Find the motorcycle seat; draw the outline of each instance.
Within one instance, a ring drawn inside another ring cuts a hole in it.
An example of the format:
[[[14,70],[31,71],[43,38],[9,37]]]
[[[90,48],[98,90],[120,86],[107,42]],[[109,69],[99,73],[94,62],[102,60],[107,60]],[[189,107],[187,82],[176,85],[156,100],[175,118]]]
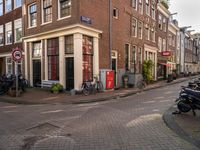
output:
[[[200,100],[200,91],[187,88],[183,89],[185,90],[185,93],[195,97],[199,100]]]

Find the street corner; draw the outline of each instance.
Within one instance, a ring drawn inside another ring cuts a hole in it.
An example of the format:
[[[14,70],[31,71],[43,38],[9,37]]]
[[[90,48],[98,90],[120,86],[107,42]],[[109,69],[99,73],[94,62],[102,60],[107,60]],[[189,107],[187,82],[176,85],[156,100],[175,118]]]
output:
[[[163,115],[163,119],[166,125],[179,136],[183,139],[200,148],[200,126],[199,128],[200,120],[200,112],[196,111],[196,116],[194,116],[192,112],[186,113],[173,113],[177,111],[177,107],[174,105],[173,104]]]

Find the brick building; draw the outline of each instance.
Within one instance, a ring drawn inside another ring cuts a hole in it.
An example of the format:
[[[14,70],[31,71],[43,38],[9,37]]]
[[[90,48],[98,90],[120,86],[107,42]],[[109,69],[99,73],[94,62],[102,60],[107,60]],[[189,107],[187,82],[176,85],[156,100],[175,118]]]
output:
[[[15,72],[15,67],[13,62],[11,58],[11,54],[13,49],[19,47],[22,51],[22,9],[21,4],[22,6],[22,1],[20,0],[0,0],[0,75],[7,74],[14,74]],[[24,62],[20,62],[18,63],[19,73],[21,73],[24,71],[23,66]]]
[[[42,80],[52,80],[59,81],[67,89],[79,89],[83,81],[92,81],[94,76],[99,75],[99,72],[109,69],[115,70],[115,86],[119,88],[122,84],[122,75],[126,72],[132,73],[134,77],[138,76],[141,77],[142,69],[141,67],[144,60],[150,59],[155,63],[153,71],[154,78],[156,81],[157,51],[157,47],[155,38],[156,14],[156,6],[157,2],[153,0],[126,0],[110,1],[104,0],[100,1],[89,0],[85,1],[73,0],[56,1],[44,0],[25,0],[23,5],[24,33],[24,48],[26,57],[25,58],[25,72],[26,78],[30,80],[31,85],[35,85],[40,84]]]
[[[168,50],[168,26],[170,14],[169,10],[160,2],[161,3],[158,3],[157,23],[156,27],[157,35],[157,42],[156,42],[158,45],[158,58],[157,56],[158,62],[157,73],[158,79],[162,79],[167,77],[167,71],[169,67],[168,62],[168,57],[170,57],[170,52]]]

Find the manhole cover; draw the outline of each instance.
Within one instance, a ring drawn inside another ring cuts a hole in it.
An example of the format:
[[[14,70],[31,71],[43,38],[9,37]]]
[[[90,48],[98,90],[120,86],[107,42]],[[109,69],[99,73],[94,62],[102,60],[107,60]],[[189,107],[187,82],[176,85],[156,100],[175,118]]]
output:
[[[62,136],[53,136],[39,141],[30,149],[33,150],[40,150],[38,149],[47,150],[74,150],[76,145],[75,141],[71,138]]]
[[[60,127],[57,126],[49,123],[41,123],[43,124],[39,124],[33,127],[26,129],[32,133],[41,135],[46,134],[57,131]]]

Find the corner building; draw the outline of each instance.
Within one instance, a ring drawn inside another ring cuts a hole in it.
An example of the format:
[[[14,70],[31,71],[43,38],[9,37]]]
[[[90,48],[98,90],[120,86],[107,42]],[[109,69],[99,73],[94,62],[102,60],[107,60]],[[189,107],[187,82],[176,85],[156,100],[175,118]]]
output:
[[[25,0],[23,6],[24,32],[24,49],[26,57],[25,58],[25,73],[26,77],[30,82],[32,86],[37,86],[44,80],[51,80],[60,82],[67,90],[74,89],[79,90],[83,81],[93,81],[94,76],[99,76],[101,71],[110,69],[115,71],[115,87],[120,87],[122,84],[122,75],[127,71],[132,73],[135,75],[139,74],[141,76],[142,71],[141,67],[144,60],[152,59],[155,64],[153,72],[154,77],[156,80],[157,54],[158,48],[157,48],[155,39],[156,11],[157,2],[152,0],[115,0],[111,1],[105,0]]]

